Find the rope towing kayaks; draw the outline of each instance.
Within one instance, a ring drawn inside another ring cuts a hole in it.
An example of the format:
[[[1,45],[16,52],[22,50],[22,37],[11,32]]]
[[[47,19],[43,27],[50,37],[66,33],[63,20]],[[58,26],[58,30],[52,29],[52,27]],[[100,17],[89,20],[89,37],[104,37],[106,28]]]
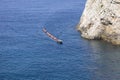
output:
[[[61,40],[57,38],[51,34],[44,28],[41,30],[49,37],[55,41],[60,44],[63,44],[62,40]]]

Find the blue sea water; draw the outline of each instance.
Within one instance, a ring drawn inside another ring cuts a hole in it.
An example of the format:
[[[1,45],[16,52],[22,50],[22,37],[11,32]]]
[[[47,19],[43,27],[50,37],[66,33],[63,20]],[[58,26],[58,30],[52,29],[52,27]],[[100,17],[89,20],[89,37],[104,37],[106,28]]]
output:
[[[79,21],[80,18],[84,8],[86,0],[0,0],[0,80],[120,80],[120,47],[118,46],[114,46],[110,44],[103,41],[91,40],[87,40],[80,37],[80,33],[76,31],[76,26]],[[63,45],[60,45],[55,42],[49,38],[42,32],[42,27],[45,26],[48,31],[57,37],[63,40]]]

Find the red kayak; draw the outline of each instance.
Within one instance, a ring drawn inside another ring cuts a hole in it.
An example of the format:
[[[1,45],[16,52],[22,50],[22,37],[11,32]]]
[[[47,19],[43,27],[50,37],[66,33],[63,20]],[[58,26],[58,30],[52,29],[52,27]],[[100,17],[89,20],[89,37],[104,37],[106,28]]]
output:
[[[63,43],[62,40],[61,40],[57,38],[51,34],[44,28],[41,30],[49,37],[58,43],[61,44]]]

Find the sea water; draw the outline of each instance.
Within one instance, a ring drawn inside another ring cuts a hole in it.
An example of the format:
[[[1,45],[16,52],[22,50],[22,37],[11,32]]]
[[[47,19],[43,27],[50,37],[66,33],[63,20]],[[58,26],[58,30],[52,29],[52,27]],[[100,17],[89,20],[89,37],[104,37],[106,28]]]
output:
[[[88,40],[81,38],[80,34],[81,33],[77,32],[76,27],[79,21],[85,5],[86,0],[1,0],[0,3],[0,80],[119,80],[120,78],[120,47],[118,46],[114,46],[110,44],[103,41],[92,40]],[[60,45],[55,42],[43,33],[42,30],[43,26],[44,27],[52,34],[63,41],[63,45]]]

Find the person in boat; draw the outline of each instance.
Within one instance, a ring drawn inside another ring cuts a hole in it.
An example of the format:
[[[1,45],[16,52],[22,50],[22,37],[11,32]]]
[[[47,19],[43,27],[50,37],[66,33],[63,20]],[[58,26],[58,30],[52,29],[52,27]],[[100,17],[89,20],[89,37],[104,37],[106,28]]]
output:
[[[43,31],[44,32],[51,38],[57,42],[57,43],[62,44],[62,40],[60,40],[58,39],[48,32],[47,31],[45,28],[42,29]]]

